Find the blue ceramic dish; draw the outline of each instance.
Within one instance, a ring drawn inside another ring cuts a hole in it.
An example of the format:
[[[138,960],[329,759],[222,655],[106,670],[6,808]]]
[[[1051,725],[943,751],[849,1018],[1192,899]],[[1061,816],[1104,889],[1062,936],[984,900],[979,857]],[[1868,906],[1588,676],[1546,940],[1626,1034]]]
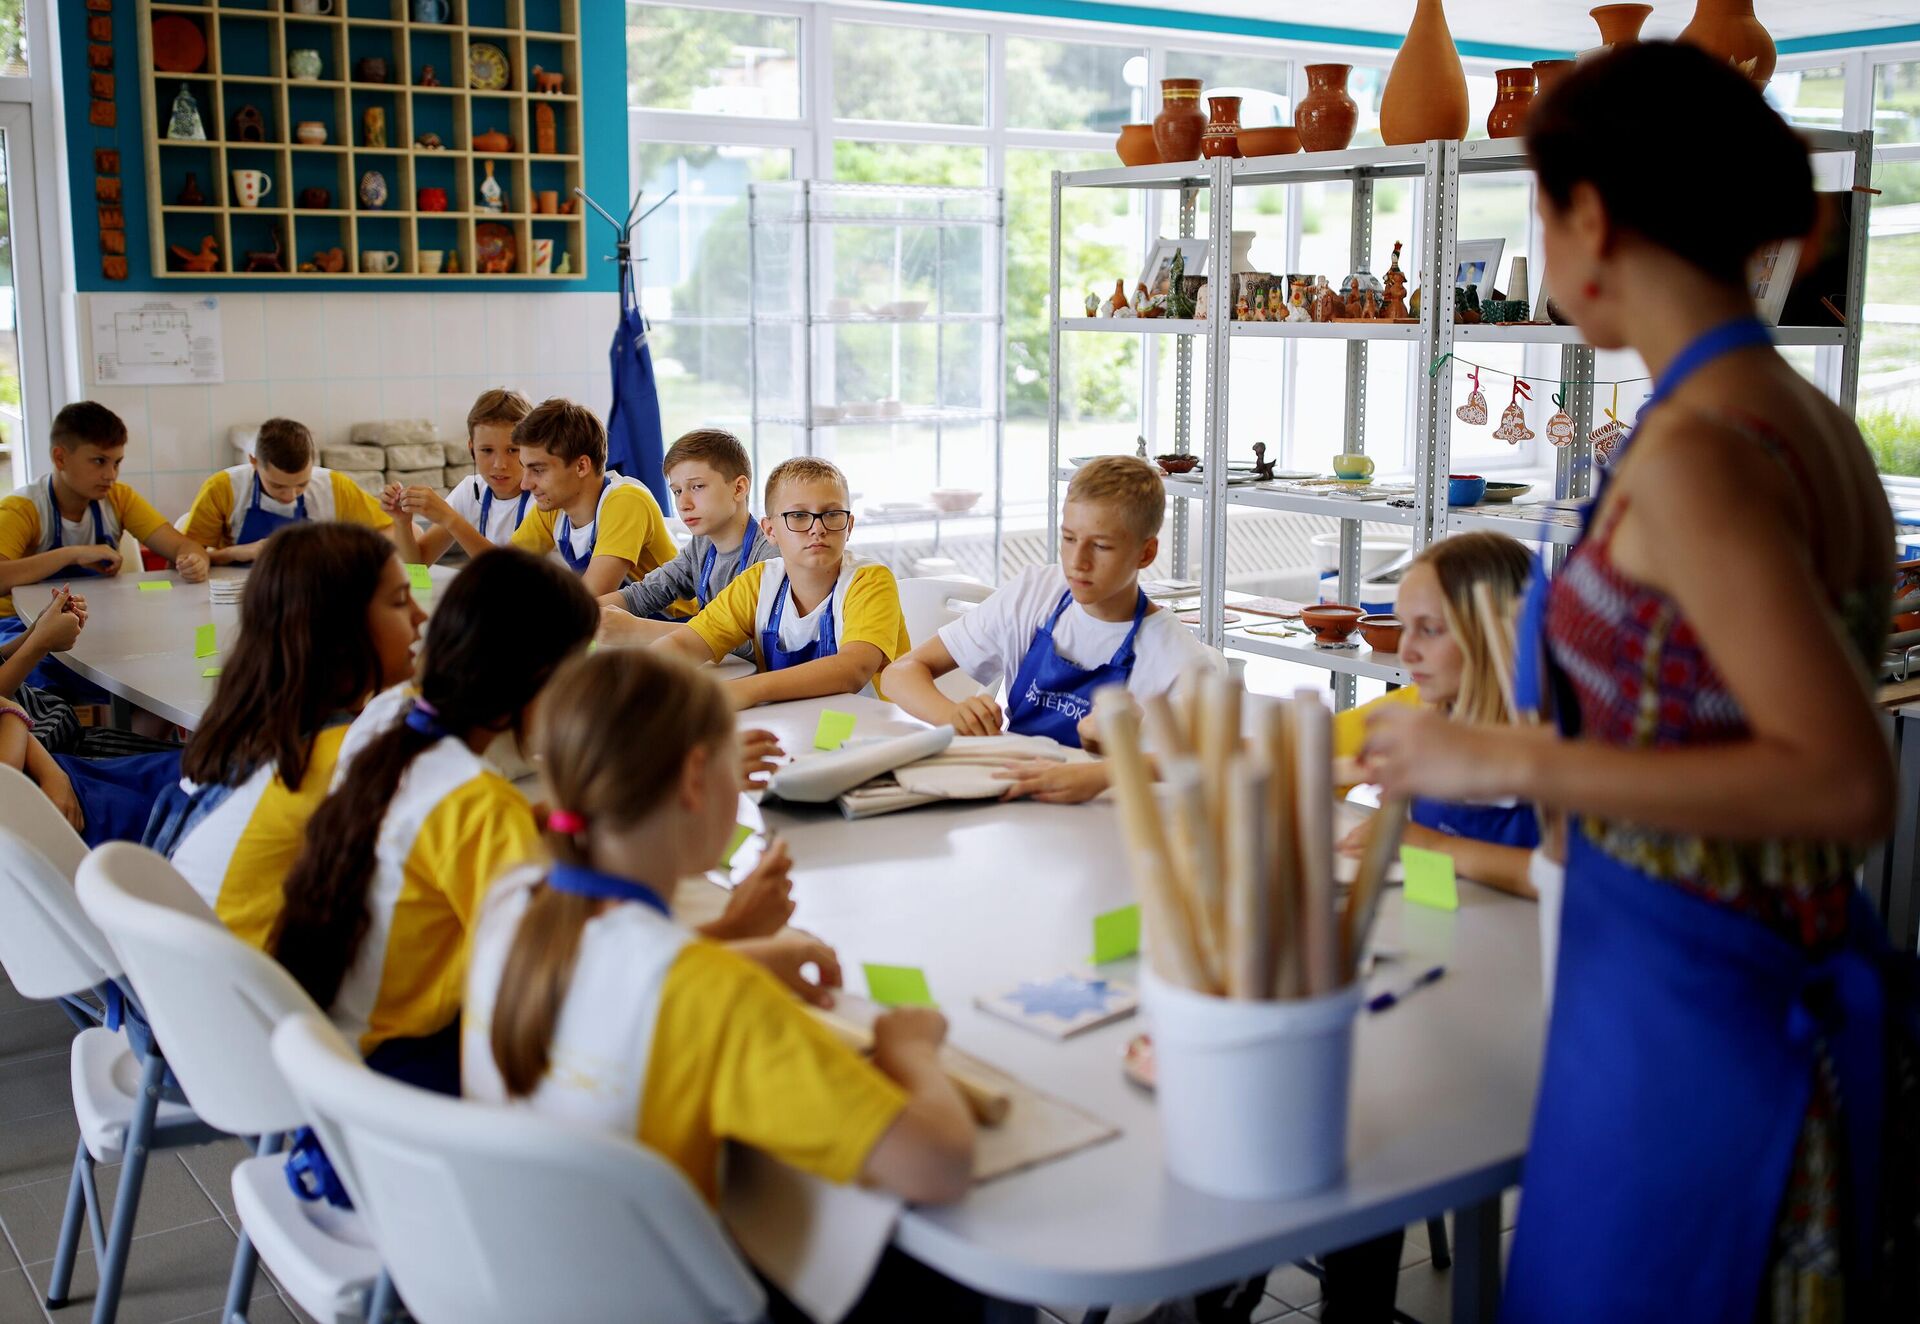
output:
[[[1448,505],[1453,508],[1470,507],[1480,502],[1485,494],[1487,483],[1485,477],[1474,475],[1450,475],[1448,483]]]

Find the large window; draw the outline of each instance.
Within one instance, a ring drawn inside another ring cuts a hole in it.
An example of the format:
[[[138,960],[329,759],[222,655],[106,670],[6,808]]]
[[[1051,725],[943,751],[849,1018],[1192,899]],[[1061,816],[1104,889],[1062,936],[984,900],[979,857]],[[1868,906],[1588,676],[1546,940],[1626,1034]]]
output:
[[[749,117],[794,118],[800,114],[799,20],[793,17],[643,4],[628,5],[628,49],[629,105],[639,108]]]
[[[1920,58],[1878,63],[1872,77],[1871,121],[1877,147],[1873,183],[1879,194],[1871,199],[1863,345],[1857,415],[1862,430],[1884,474],[1920,479]]]

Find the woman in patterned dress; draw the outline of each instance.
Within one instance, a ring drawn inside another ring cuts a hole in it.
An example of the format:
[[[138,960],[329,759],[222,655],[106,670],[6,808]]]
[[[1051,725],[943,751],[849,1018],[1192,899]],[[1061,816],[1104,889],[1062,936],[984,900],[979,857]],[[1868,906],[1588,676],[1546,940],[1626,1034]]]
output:
[[[1852,421],[1777,355],[1744,284],[1747,259],[1769,241],[1806,235],[1817,219],[1807,149],[1742,76],[1695,49],[1652,42],[1586,62],[1534,108],[1528,134],[1556,299],[1595,347],[1636,350],[1657,383],[1630,441],[1617,455],[1582,539],[1544,596],[1546,648],[1562,730],[1467,727],[1409,709],[1383,713],[1368,729],[1367,769],[1390,790],[1466,801],[1516,795],[1570,818],[1567,883],[1553,1010],[1505,1302],[1509,1321],[1916,1319],[1915,1005],[1910,970],[1894,958],[1853,880],[1864,850],[1891,824],[1896,780],[1868,689],[1888,629],[1893,529],[1873,463]]]

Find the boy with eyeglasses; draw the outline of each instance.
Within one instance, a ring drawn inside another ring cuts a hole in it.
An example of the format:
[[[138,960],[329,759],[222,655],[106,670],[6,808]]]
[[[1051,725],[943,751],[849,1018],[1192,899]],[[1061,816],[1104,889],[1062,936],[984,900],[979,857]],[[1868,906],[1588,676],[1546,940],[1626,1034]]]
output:
[[[736,708],[843,693],[873,693],[872,681],[887,664],[910,648],[894,577],[884,565],[856,563],[845,550],[854,521],[846,478],[831,461],[799,456],[780,464],[768,476],[765,490],[767,514],[761,527],[778,549],[780,558],[749,566],[692,619],[655,643],[695,662],[719,661],[743,643],[753,643],[757,672],[727,686]]]

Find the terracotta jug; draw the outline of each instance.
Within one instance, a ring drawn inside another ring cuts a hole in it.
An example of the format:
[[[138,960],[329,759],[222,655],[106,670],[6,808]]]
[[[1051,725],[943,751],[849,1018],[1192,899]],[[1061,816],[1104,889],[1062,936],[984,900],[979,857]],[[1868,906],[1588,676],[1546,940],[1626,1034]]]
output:
[[[1153,124],[1124,124],[1116,141],[1116,152],[1125,166],[1136,166],[1159,163],[1160,157],[1153,136]]]
[[[1352,66],[1343,64],[1314,64],[1305,67],[1310,91],[1296,106],[1294,120],[1303,148],[1307,152],[1341,150],[1350,144],[1357,126],[1358,106],[1345,88]]]
[[[1407,37],[1395,59],[1381,98],[1380,117],[1382,140],[1389,145],[1405,145],[1436,139],[1462,139],[1468,130],[1469,104],[1465,74],[1444,15],[1442,0],[1419,0]]]
[[[1241,157],[1242,153],[1238,145],[1240,96],[1216,96],[1208,98],[1209,120],[1203,132],[1201,150],[1204,157]]]
[[[1568,74],[1576,67],[1576,62],[1569,59],[1550,59],[1533,62],[1531,66],[1537,81],[1535,100],[1544,97]]]
[[[1590,15],[1598,26],[1602,44],[1610,47],[1638,43],[1641,27],[1653,11],[1653,5],[1638,3],[1605,4],[1591,10]]]
[[[1163,108],[1154,121],[1153,136],[1160,161],[1167,162],[1193,160],[1200,156],[1201,140],[1206,124],[1206,116],[1199,106],[1202,79],[1163,79],[1162,84]]]
[[[1777,64],[1777,51],[1772,38],[1755,16],[1752,0],[1699,0],[1693,20],[1681,33],[1677,40],[1697,45],[1711,54],[1727,60],[1759,86],[1766,87]]]
[[[1536,75],[1533,67],[1524,66],[1496,70],[1497,96],[1486,123],[1488,137],[1496,139],[1514,137],[1519,135],[1536,93]]]

